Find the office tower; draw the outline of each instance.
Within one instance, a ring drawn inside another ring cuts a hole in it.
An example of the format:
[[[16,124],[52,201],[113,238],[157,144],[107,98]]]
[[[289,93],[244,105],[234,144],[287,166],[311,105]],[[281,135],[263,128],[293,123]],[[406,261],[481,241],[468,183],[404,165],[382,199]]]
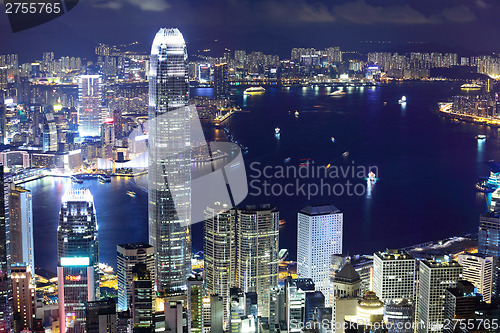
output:
[[[118,311],[124,311],[129,309],[129,301],[132,294],[133,275],[132,273],[133,267],[137,264],[145,264],[151,275],[152,280],[154,281],[154,250],[151,245],[144,243],[130,243],[124,244],[117,245],[117,269],[118,291]]]
[[[321,205],[317,206],[307,206],[298,213],[297,248],[297,278],[312,278],[316,286],[316,290],[321,291],[328,299],[327,303],[329,303],[330,287],[330,266],[332,254],[342,254],[342,241],[343,213],[333,205]]]
[[[25,328],[33,328],[33,322],[36,313],[35,290],[34,278],[30,267],[23,263],[19,263],[11,265],[11,276],[13,295],[14,332],[19,332]]]
[[[172,301],[174,302],[169,302],[165,304],[165,309],[164,314],[165,320],[165,331],[170,332],[183,333],[183,307],[181,301]],[[156,328],[158,331],[158,326]],[[163,318],[163,313],[162,316]]]
[[[314,292],[315,288],[314,283],[311,278],[299,279],[293,279],[289,276],[285,282],[285,287],[286,313],[285,320],[289,332],[300,332],[301,330],[300,326],[295,324],[304,322],[305,301],[307,292]]]
[[[79,93],[78,106],[78,120],[80,136],[99,136],[100,132],[100,126],[103,119],[101,119],[102,115],[101,97],[102,91],[102,78],[98,75],[81,75],[79,79],[79,84],[78,88]]]
[[[404,299],[399,302],[394,302],[385,305],[384,316],[385,322],[387,323],[388,333],[413,333],[414,313],[414,303]]]
[[[45,114],[45,119],[43,127],[43,148],[44,152],[51,151],[58,151],[58,143],[57,128],[54,116],[52,113]]]
[[[145,331],[154,332],[153,317],[153,297],[152,299],[153,281],[150,272],[145,264],[136,264],[132,270],[133,278],[131,301],[131,312],[134,331],[147,332]]]
[[[229,90],[228,75],[228,67],[227,63],[222,63],[214,65],[214,98],[219,99],[228,97]]]
[[[122,111],[119,109],[115,109],[113,112],[113,116],[115,135],[114,133],[115,138],[121,138],[123,135],[123,122]]]
[[[174,289],[185,289],[187,278],[191,271],[191,242],[190,237],[191,191],[190,112],[187,106],[188,102],[187,49],[181,32],[177,29],[162,29],[158,31],[152,44],[149,77],[149,178],[148,191],[149,243],[155,248],[155,274],[157,290]]]
[[[113,158],[113,148],[115,143],[115,139],[114,120],[111,118],[107,118],[109,119],[104,120],[101,126],[101,131],[100,135],[102,148],[102,152],[101,156],[102,158],[111,159]]]
[[[12,313],[12,287],[10,279],[10,265],[9,236],[8,231],[9,227],[8,222],[8,182],[4,175],[4,167],[0,164],[0,188],[3,192],[0,196],[0,332],[10,332],[11,327],[10,325]]]
[[[444,308],[444,317],[446,325],[444,325],[443,331],[448,333],[457,332],[465,332],[476,331],[479,321],[475,322],[476,316],[475,312],[476,312],[480,297],[475,294],[475,286],[468,281],[462,280],[458,280],[455,287],[446,289],[445,293]],[[466,325],[466,330],[462,325]]]
[[[117,333],[128,333],[132,332],[133,328],[132,320],[131,316],[130,311],[126,310],[128,311],[121,311],[117,312]]]
[[[201,275],[195,275],[194,277],[189,277],[187,282],[188,290],[187,297],[188,325],[188,332],[194,332],[201,333],[203,328],[203,314],[202,310],[203,286],[203,279]]]
[[[484,302],[491,303],[493,283],[493,272],[494,258],[491,256],[487,256],[480,254],[471,254],[467,253],[465,254],[459,254],[458,258],[458,262],[463,268],[463,279],[469,281],[477,288],[477,292],[482,295]]]
[[[385,251],[379,251],[374,254],[373,267],[373,290],[381,300],[386,304],[393,302],[398,302],[404,299],[413,301],[415,297],[415,259],[403,250],[388,249]]]
[[[425,332],[440,332],[443,330],[444,316],[444,298],[446,289],[456,287],[457,280],[459,280],[462,274],[462,267],[456,262],[445,256],[443,257],[437,257],[431,260],[421,260],[419,268],[419,284],[417,306],[417,317],[416,324],[418,333]]]
[[[230,311],[229,309],[230,316],[230,327],[229,332],[234,333],[239,333],[241,329],[242,320],[246,313],[246,304],[245,293],[241,289],[237,288],[230,288]]]
[[[235,232],[236,223],[232,220],[232,216],[229,208],[218,203],[206,209],[207,216],[204,222],[204,262],[205,286],[207,294],[212,295],[218,295],[222,297],[224,301],[223,307],[225,328],[227,328],[229,317],[228,306],[229,308],[229,296],[230,288],[235,280],[236,253]]]
[[[87,301],[85,310],[86,316],[86,333],[99,333],[103,332],[108,333],[117,333],[117,320],[116,305],[113,299],[108,299],[100,301],[88,302]]]
[[[60,262],[62,257],[88,257],[90,261],[90,265],[94,267],[94,272],[95,294],[99,296],[99,285],[98,266],[99,262],[98,241],[98,227],[95,208],[94,201],[89,189],[73,189],[63,195],[59,218],[59,224],[57,234],[58,257]]]
[[[34,272],[34,253],[33,228],[32,195],[30,191],[20,186],[11,185],[9,192],[9,208],[10,244],[11,260],[12,264],[17,263],[23,263],[27,264],[31,271]]]
[[[254,206],[248,206],[244,209],[234,209],[236,224],[236,242],[237,246],[236,267],[236,286],[244,292],[256,292],[258,301],[258,315],[262,317],[269,318],[270,297],[272,288],[278,285],[278,270],[279,234],[278,230],[279,222],[279,212],[274,208],[267,204],[258,207]]]
[[[81,333],[85,333],[86,318],[85,313],[85,302],[94,301],[96,297],[95,292],[95,270],[90,257],[73,255],[70,257],[59,256],[59,264],[57,268],[58,285],[59,318],[60,332]]]
[[[211,295],[210,298],[210,326],[211,332],[223,332],[223,299],[221,296],[215,295]]]
[[[356,271],[350,262],[346,262],[337,273],[336,272],[332,280],[332,290],[330,303],[332,308],[332,319],[333,323],[339,323],[343,324],[346,316],[352,316],[357,314],[357,305],[361,295],[361,280],[360,276]],[[343,326],[335,326],[335,332],[343,332]]]

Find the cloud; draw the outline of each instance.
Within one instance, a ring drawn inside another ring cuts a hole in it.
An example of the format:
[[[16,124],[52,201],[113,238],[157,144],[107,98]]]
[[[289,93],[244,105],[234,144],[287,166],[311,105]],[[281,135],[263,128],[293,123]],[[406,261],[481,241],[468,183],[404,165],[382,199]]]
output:
[[[127,5],[131,5],[135,7],[139,7],[142,11],[156,11],[160,12],[170,8],[170,4],[165,0],[92,0],[92,6],[105,9],[118,10],[122,8]]]
[[[488,8],[489,6],[485,1],[481,0],[476,0],[475,3],[477,7],[482,8]]]
[[[299,23],[318,23],[331,22],[335,21],[335,18],[325,4],[317,2],[318,3],[308,3],[303,0],[294,0],[282,1],[272,0],[270,1],[264,1],[260,3],[260,10],[265,14],[267,18],[280,23],[290,23],[294,24]]]
[[[418,24],[441,23],[445,22],[464,23],[474,21],[476,18],[475,14],[467,7],[462,5],[443,9],[439,12],[428,16],[406,4],[402,5],[395,5],[383,7],[371,5],[364,0],[356,0],[346,2],[333,8],[332,12],[338,18],[352,23],[365,25],[382,23],[399,24]],[[476,0],[481,2],[484,0]]]
[[[443,9],[442,13],[443,17],[449,21],[459,23],[465,23],[474,21],[476,18],[475,14],[468,8],[462,5],[460,6],[459,6],[448,8]]]

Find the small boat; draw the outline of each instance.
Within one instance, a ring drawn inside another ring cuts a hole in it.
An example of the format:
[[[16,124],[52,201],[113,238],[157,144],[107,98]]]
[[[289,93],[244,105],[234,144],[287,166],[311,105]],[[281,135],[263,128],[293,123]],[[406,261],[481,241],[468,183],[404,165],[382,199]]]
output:
[[[334,97],[340,97],[346,95],[346,92],[345,92],[341,90],[337,90],[329,94],[329,96]]]
[[[297,119],[299,116],[299,112],[297,111],[296,110],[294,114]]]
[[[70,177],[72,182],[74,183],[81,184],[83,183],[83,180],[80,178],[74,177],[76,176],[72,176]]]
[[[486,135],[480,134],[476,136],[476,139],[479,140],[484,140],[486,139]]]
[[[329,169],[331,166],[331,164],[328,164],[326,167],[326,169]]]
[[[387,105],[387,101],[384,101],[383,105],[386,106]]]
[[[303,158],[305,159],[300,159],[299,167],[308,167],[310,165],[311,159],[309,158]]]
[[[407,99],[406,96],[402,96],[400,100],[397,102],[400,104],[406,103]]]
[[[283,219],[280,219],[279,222],[279,226],[285,225],[286,223],[287,222]]]
[[[341,155],[344,157],[348,157],[349,156],[349,152],[347,151],[346,151]]]
[[[275,129],[275,134],[278,135],[280,134],[280,129],[281,128],[277,127]]]
[[[369,181],[373,181],[372,182],[376,180],[376,176],[374,172],[370,172],[368,175],[368,176]]]
[[[136,196],[136,192],[131,191],[127,191],[127,195],[129,195],[131,197],[135,197]]]
[[[102,183],[110,183],[111,181],[111,177],[106,175],[99,175],[98,178],[99,182]]]
[[[291,157],[288,157],[285,159],[284,160],[285,163],[289,163],[291,161]]]
[[[331,140],[334,144],[335,140],[335,139],[332,135]]]

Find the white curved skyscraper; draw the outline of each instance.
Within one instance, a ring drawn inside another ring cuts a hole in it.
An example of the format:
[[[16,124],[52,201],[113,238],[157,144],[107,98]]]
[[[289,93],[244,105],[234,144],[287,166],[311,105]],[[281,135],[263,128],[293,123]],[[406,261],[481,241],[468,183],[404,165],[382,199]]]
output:
[[[151,51],[149,78],[149,193],[149,241],[155,250],[156,290],[181,289],[186,288],[186,280],[191,270],[190,258],[191,254],[190,226],[191,214],[191,164],[190,119],[187,65],[187,51],[183,36],[179,30],[161,28],[155,36]]]

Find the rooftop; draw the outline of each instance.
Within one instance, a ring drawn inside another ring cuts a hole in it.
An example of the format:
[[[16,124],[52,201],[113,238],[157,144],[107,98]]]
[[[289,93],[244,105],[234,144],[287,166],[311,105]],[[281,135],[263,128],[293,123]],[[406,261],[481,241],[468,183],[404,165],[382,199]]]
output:
[[[300,213],[312,216],[317,215],[325,215],[330,214],[341,213],[341,211],[333,205],[316,205],[314,206],[308,206],[301,210]]]

